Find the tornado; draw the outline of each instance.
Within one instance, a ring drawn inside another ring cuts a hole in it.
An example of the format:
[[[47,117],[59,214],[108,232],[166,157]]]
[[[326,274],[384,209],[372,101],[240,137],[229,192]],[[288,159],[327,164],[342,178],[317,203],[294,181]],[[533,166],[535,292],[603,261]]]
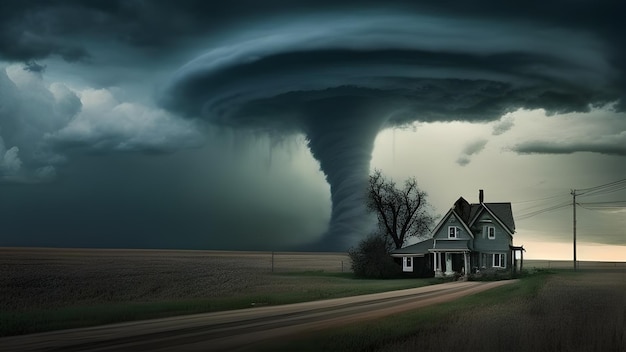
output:
[[[367,97],[348,97],[344,96],[320,100],[306,109],[307,113],[304,128],[312,155],[318,160],[330,186],[331,193],[332,209],[328,232],[323,236],[317,247],[328,250],[343,250],[351,245],[359,238],[371,231],[371,223],[367,220],[364,200],[375,137],[386,121],[376,111],[368,108]]]
[[[614,70],[600,38],[574,30],[553,29],[540,24],[505,22],[496,19],[472,22],[454,17],[426,17],[417,13],[357,14],[346,16],[333,14],[324,16],[323,26],[314,15],[281,21],[254,31],[253,25],[244,32],[223,33],[217,44],[180,67],[163,90],[161,100],[166,108],[191,118],[202,118],[216,125],[263,131],[276,135],[305,134],[312,154],[319,163],[331,190],[332,212],[327,233],[322,236],[317,249],[344,250],[369,233],[371,224],[364,208],[364,196],[374,141],[380,129],[418,122],[443,121],[492,121],[519,108],[543,108],[549,113],[589,111],[590,107],[618,101],[622,93],[611,80]]]

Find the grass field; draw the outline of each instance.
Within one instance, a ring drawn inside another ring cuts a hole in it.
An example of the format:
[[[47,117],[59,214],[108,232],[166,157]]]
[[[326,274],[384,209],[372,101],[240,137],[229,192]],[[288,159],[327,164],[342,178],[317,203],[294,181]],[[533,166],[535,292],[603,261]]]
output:
[[[573,261],[555,260],[524,260],[524,268],[563,269],[573,269]],[[617,270],[626,270],[626,262],[611,262],[589,261],[577,261],[578,268],[582,270],[608,270],[612,271]]]
[[[391,352],[416,351],[626,351],[626,273],[617,271],[603,273],[562,271],[554,273],[540,273],[524,278],[517,283],[494,289],[455,301],[389,317],[384,319],[347,326],[341,329],[319,332],[284,343],[264,346],[267,351],[283,350],[314,351],[368,351]]]
[[[356,280],[351,276],[348,255],[335,253],[292,253],[204,251],[1,248],[0,253],[0,336],[4,336],[56,329],[273,304],[280,304],[377,292],[432,284],[433,280]],[[314,350],[376,350],[387,351],[432,350],[437,351],[460,350],[624,350],[626,310],[626,263],[581,263],[582,273],[560,271],[551,275],[535,268],[569,267],[570,262],[527,261],[524,267],[539,272],[515,284],[450,303],[314,336],[308,341],[294,341],[287,349],[310,347]]]
[[[243,252],[146,250],[52,249],[2,248],[0,255],[0,311],[39,308],[52,308],[80,304],[97,304],[113,302],[143,302],[229,296],[233,294],[253,291],[259,293],[272,292],[279,283],[288,287],[289,283],[272,276],[272,254],[265,252]],[[341,272],[341,263],[344,262],[345,271],[350,270],[347,255],[328,253],[305,255],[296,255],[292,253],[283,253],[274,255],[274,273],[305,271]]]
[[[354,280],[350,272],[347,255],[332,253],[286,253],[248,252],[125,250],[104,250],[5,248],[0,250],[0,336],[14,335],[55,329],[94,325],[124,321],[249,307],[260,305],[281,304],[340,297],[414,287],[432,283],[427,280]]]

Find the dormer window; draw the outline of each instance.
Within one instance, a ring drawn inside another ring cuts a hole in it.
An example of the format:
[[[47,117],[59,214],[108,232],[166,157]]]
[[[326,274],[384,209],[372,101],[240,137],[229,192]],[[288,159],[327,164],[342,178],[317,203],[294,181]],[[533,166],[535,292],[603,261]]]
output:
[[[458,231],[457,227],[451,226],[449,228],[449,238],[457,238],[458,232]]]

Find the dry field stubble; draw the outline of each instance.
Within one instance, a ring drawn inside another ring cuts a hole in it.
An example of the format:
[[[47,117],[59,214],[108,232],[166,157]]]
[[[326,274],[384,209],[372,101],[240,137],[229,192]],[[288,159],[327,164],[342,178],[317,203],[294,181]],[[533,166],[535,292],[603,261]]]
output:
[[[573,261],[569,260],[546,260],[524,259],[524,268],[529,269],[537,268],[550,269],[573,269]],[[578,261],[577,264],[579,269],[586,270],[605,270],[609,271],[620,270],[626,270],[626,262],[611,262],[589,261]]]
[[[612,272],[562,273],[552,276],[536,295],[531,297],[521,296],[507,303],[486,304],[447,318],[437,324],[433,329],[418,331],[411,337],[405,340],[385,346],[379,351],[411,351],[415,350],[432,351],[626,351],[626,271],[614,271]]]
[[[152,302],[225,297],[255,293],[260,294],[281,290],[306,289],[306,287],[295,287],[288,276],[272,275],[272,253],[266,252],[180,251],[176,250],[116,250],[82,249],[0,248],[0,311],[23,311],[85,305],[93,305],[115,303]],[[350,266],[346,255],[329,253],[323,254],[276,253],[273,266],[275,272],[322,270],[329,272],[341,272],[343,263],[346,272]],[[315,287],[315,279],[311,279],[311,287]]]

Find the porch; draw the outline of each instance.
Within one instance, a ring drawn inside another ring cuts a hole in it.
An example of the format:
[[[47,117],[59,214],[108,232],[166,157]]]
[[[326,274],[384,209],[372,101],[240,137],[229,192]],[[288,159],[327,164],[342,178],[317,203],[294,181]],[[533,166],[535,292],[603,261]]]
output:
[[[469,251],[458,252],[446,251],[433,251],[433,265],[435,272],[435,277],[453,276],[456,272],[466,277],[469,274],[471,266],[471,256]]]
[[[471,266],[471,255],[470,240],[434,240],[433,247],[429,252],[433,253],[433,265],[435,273],[435,277],[451,276],[459,272],[463,277],[469,274]]]

